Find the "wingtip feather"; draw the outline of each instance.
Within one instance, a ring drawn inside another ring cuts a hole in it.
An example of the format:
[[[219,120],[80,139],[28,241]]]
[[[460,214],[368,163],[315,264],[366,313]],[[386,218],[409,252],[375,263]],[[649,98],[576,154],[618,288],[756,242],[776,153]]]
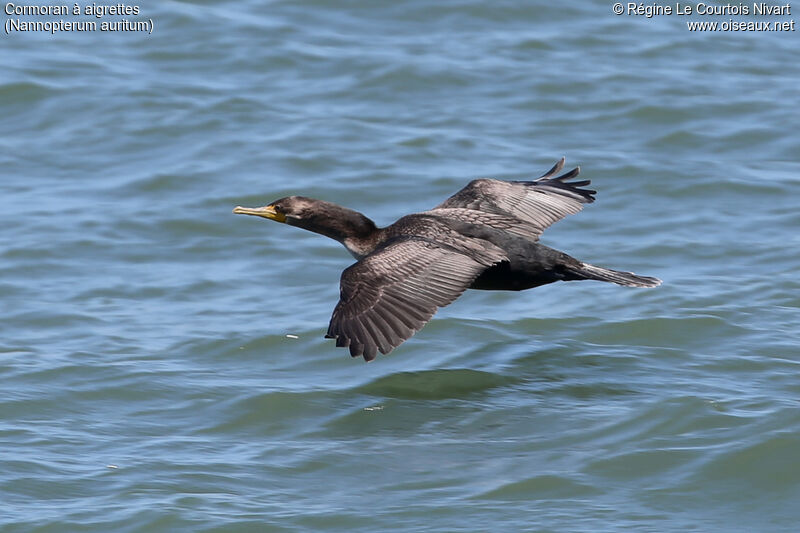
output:
[[[565,157],[563,157],[556,162],[554,166],[538,179],[545,179],[550,177],[560,172],[563,167],[565,163]]]

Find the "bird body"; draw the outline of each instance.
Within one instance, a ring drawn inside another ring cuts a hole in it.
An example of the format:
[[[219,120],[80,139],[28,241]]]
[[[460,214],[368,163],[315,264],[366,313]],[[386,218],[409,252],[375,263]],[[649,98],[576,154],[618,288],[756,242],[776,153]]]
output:
[[[262,208],[235,207],[234,213],[260,216],[315,232],[339,241],[358,261],[343,271],[340,282],[340,299],[334,311],[326,336],[335,339],[338,347],[349,347],[351,355],[373,360],[379,352],[387,354],[426,324],[438,308],[449,304],[469,288],[488,290],[523,290],[554,282],[590,279],[637,287],[653,287],[662,283],[658,279],[583,263],[565,253],[541,244],[538,238],[546,228],[567,215],[579,212],[584,204],[594,201],[595,191],[583,188],[589,181],[567,181],[579,174],[578,168],[557,177],[564,163],[563,159],[539,179],[531,181],[474,180],[432,210],[403,216],[390,226],[379,228],[361,213],[332,203],[300,196],[282,198]]]

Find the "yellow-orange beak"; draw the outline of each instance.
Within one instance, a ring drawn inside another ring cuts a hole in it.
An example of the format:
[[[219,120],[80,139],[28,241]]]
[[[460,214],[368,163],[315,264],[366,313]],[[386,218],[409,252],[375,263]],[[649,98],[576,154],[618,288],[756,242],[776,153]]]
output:
[[[238,206],[234,208],[233,213],[236,214],[243,214],[257,216],[277,221],[277,222],[286,223],[286,218],[285,214],[276,211],[272,205],[262,207],[252,208]]]

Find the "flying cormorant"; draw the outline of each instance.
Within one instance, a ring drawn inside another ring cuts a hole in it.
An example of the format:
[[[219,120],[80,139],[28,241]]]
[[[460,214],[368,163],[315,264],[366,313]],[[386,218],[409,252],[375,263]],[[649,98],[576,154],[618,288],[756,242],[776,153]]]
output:
[[[431,210],[404,216],[388,227],[378,228],[374,222],[359,212],[325,201],[299,196],[284,197],[260,208],[235,207],[233,213],[259,216],[305,229],[338,240],[358,261],[343,271],[340,283],[340,299],[333,312],[326,337],[335,339],[337,347],[348,347],[352,356],[363,356],[366,361],[374,360],[378,350],[385,355],[412,336],[429,321],[438,308],[450,304],[468,288],[491,290],[523,290],[558,281],[597,280],[635,287],[656,287],[662,282],[658,279],[605,268],[582,262],[562,252],[540,244],[539,237],[547,227],[568,215],[578,213],[585,203],[593,202],[596,191],[584,188],[590,180],[567,181],[579,175],[579,167],[556,177],[565,164],[563,158],[544,175],[533,181],[503,181],[492,179],[477,179]]]

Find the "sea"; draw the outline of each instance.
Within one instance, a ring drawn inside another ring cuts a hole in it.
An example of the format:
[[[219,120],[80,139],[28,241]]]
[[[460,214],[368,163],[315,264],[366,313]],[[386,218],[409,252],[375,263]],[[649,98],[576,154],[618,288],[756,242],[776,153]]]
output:
[[[762,16],[747,2],[713,15],[706,4],[522,1],[221,0],[64,4],[23,0],[3,3],[0,63],[0,532],[124,532],[795,532],[800,525],[800,38],[793,25],[800,5]],[[523,292],[468,291],[395,351],[367,364],[323,337],[339,294],[339,274],[354,261],[340,244],[314,233],[231,212],[235,205],[260,206],[293,193],[332,201],[363,212],[381,225],[431,208],[475,178],[535,179],[562,157],[597,189],[597,201],[545,231],[541,242],[590,263],[662,278],[660,288],[638,289],[591,281],[559,283]]]

